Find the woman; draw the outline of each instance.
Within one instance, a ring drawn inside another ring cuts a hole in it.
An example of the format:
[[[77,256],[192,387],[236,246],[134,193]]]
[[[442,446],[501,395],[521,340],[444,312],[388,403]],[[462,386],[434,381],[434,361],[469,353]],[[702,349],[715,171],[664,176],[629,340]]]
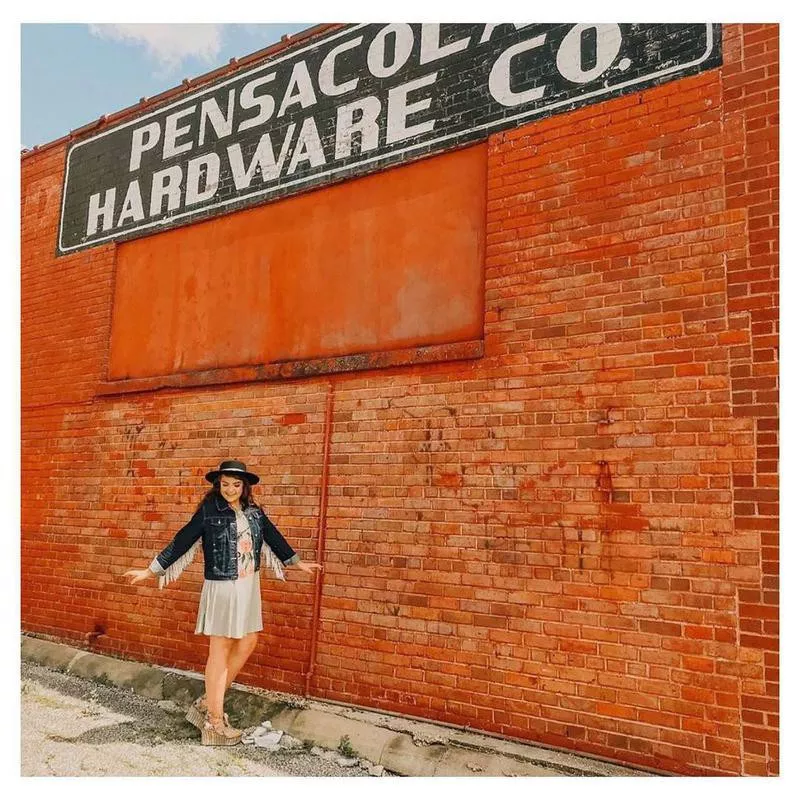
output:
[[[253,497],[251,487],[259,482],[259,476],[247,471],[244,462],[229,459],[205,476],[212,485],[191,519],[153,560],[148,568],[127,570],[133,585],[158,574],[160,588],[176,579],[191,561],[201,544],[204,556],[204,580],[195,632],[209,636],[209,652],[205,670],[206,693],[193,704],[186,718],[200,729],[202,744],[234,745],[241,741],[241,731],[231,727],[223,710],[224,694],[255,648],[258,631],[263,629],[259,578],[262,554],[279,579],[284,580],[283,566],[293,565],[308,573],[323,569],[320,564],[301,561]]]

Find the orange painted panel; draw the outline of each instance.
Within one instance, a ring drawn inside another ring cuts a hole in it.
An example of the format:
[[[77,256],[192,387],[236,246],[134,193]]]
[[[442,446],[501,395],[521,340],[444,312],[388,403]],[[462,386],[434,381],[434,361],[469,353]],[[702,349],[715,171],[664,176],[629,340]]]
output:
[[[483,330],[483,273],[486,207],[486,145],[481,144],[245,211],[124,244],[118,248],[108,379],[134,378],[232,366],[336,356],[479,339]]]

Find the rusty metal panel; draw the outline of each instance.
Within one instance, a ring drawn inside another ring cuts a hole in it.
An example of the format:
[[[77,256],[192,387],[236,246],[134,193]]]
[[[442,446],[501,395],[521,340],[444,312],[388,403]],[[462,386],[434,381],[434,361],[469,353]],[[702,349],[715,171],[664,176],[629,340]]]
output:
[[[108,376],[111,381],[278,362],[324,359],[481,339],[483,326],[483,273],[486,201],[486,147],[482,144],[336,186],[121,245],[118,250]]]

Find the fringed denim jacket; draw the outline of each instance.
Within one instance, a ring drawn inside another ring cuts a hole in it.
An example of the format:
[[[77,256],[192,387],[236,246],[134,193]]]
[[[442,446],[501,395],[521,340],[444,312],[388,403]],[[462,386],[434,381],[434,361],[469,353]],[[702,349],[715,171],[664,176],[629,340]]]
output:
[[[187,524],[179,530],[173,539],[153,560],[149,567],[152,572],[158,575],[160,588],[175,580],[192,561],[198,548],[202,544],[204,559],[204,576],[206,580],[235,580],[238,576],[236,514],[228,503],[217,494],[206,498]],[[262,549],[265,559],[279,579],[285,580],[282,567],[299,562],[299,557],[259,506],[250,504],[243,512],[248,521],[253,538],[255,570],[259,570]]]

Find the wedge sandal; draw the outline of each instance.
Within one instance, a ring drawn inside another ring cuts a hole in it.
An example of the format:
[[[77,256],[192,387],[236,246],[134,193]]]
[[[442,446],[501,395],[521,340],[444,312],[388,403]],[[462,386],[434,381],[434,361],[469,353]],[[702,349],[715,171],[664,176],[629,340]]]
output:
[[[187,712],[185,718],[188,722],[200,730],[202,730],[207,712],[206,696],[202,695],[196,699]],[[231,727],[229,718],[227,713],[223,713],[223,719],[226,726]]]
[[[214,718],[207,712],[201,730],[201,742],[203,745],[224,746],[233,746],[240,743],[242,738],[242,731],[234,728],[227,724],[225,719],[221,717]]]
[[[202,729],[207,711],[205,695],[202,695],[196,699],[187,712],[185,718],[188,722],[197,728]]]

